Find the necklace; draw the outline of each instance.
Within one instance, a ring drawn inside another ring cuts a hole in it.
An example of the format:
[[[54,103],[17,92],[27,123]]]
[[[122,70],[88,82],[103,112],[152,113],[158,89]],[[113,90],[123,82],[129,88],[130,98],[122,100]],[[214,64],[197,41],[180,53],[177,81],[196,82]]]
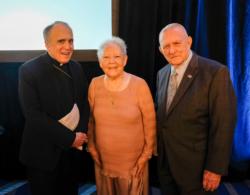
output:
[[[66,72],[57,66],[53,64],[53,67],[65,75],[69,78],[72,79],[72,77]]]
[[[123,75],[122,76],[121,80],[116,81],[118,82],[114,82],[110,80],[109,79],[105,74],[104,80],[104,84],[108,91],[108,95],[112,106],[115,106],[117,102],[115,101],[116,97],[114,97],[117,93],[122,91],[127,87],[130,80],[131,75],[126,73]]]
[[[112,107],[113,106],[115,106],[115,103],[114,98],[111,92],[109,92],[110,99]]]
[[[130,80],[131,75],[125,72],[120,78],[114,79],[110,79],[106,74],[104,77],[104,84],[106,88],[110,91],[120,91],[124,90],[127,86]]]

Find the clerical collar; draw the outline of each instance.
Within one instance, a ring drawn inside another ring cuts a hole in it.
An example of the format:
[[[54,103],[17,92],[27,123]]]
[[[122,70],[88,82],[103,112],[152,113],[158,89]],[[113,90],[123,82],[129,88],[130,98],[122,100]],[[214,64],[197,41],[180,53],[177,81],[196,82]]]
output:
[[[49,53],[47,53],[48,56],[52,64],[56,65],[56,66],[61,67],[66,64],[63,64],[60,63],[49,55]],[[65,63],[67,64],[69,63]]]

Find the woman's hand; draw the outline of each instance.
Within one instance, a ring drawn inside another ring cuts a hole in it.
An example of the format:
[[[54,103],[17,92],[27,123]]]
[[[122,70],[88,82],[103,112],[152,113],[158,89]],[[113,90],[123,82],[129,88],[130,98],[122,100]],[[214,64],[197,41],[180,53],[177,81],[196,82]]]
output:
[[[93,158],[97,166],[101,167],[101,162],[98,156],[94,157]]]
[[[98,152],[96,150],[90,149],[89,150],[90,155],[91,153],[92,158],[96,164],[100,167],[101,167],[101,163]]]
[[[138,178],[141,177],[142,177],[143,173],[147,160],[143,159],[139,159],[136,165],[133,169],[132,171],[132,175]]]

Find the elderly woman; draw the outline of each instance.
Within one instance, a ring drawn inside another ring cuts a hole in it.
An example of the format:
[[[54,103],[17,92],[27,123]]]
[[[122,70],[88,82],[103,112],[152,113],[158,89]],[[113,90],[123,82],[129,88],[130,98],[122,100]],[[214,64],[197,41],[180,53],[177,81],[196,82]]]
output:
[[[97,191],[99,195],[148,195],[148,161],[151,157],[155,146],[156,127],[154,106],[150,91],[146,83],[143,79],[123,71],[127,61],[126,46],[123,40],[117,37],[113,38],[104,42],[100,47],[97,53],[100,66],[105,74],[93,79],[89,88],[89,100],[92,114],[89,125],[89,141],[88,148],[91,155],[95,162],[95,168]]]

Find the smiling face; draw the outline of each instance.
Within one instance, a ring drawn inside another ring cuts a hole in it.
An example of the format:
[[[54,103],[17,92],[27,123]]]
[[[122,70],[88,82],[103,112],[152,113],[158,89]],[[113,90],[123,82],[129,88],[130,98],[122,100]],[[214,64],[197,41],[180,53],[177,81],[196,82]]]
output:
[[[177,26],[175,26],[167,29],[163,32],[162,37],[160,41],[160,51],[164,56],[168,62],[174,66],[177,66],[181,64],[188,58],[192,42],[192,38],[191,37],[187,35],[186,31],[182,28]]]
[[[122,76],[123,72],[124,72],[124,68],[127,62],[127,55],[124,55],[122,52],[121,48],[117,45],[113,43],[110,43],[104,48],[103,53],[100,59],[99,60],[100,66],[106,75],[111,79],[115,79],[121,76]]]
[[[73,34],[70,28],[65,25],[61,24],[57,24],[53,26],[48,35],[48,37],[46,41],[45,40],[45,45],[50,56],[54,59],[58,61],[59,63],[63,64],[67,63],[70,60],[73,53],[74,46],[73,43]]]

